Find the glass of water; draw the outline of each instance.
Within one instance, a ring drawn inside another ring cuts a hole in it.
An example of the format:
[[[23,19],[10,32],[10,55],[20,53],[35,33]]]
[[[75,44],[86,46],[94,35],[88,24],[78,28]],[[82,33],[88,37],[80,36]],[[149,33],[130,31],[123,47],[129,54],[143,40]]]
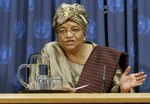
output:
[[[63,84],[62,77],[60,76],[51,76],[49,82],[50,90],[62,90],[63,88]]]

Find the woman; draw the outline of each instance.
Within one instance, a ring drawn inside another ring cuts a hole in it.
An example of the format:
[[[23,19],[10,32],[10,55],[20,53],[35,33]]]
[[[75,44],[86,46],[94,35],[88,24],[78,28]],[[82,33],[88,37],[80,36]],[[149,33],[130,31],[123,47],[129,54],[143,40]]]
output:
[[[125,53],[111,48],[99,46],[94,43],[86,41],[86,31],[88,23],[88,17],[86,12],[83,6],[79,4],[75,3],[76,4],[67,4],[63,3],[57,10],[57,11],[53,19],[53,26],[58,35],[58,41],[47,43],[42,50],[42,54],[47,56],[50,58],[50,62],[51,76],[62,76],[63,79],[64,89],[68,90],[72,92],[128,92],[132,91],[132,88],[138,86],[142,85],[146,77],[143,72],[128,75],[130,71],[130,66],[128,66],[128,55]],[[79,90],[75,90],[75,87],[78,87],[83,85],[87,85],[88,86]]]

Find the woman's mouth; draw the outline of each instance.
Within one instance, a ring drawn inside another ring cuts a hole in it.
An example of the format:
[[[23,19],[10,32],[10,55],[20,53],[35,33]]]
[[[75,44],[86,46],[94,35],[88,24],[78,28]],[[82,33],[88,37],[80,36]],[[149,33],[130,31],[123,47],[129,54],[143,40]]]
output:
[[[74,43],[74,40],[67,40],[66,43],[68,45],[70,45]]]

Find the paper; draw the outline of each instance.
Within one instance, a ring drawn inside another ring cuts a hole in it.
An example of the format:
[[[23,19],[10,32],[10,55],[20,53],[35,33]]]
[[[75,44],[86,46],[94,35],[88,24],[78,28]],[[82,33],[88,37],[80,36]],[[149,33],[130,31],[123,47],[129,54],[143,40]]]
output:
[[[90,85],[84,85],[76,88],[75,87],[75,91],[79,89],[81,89]]]

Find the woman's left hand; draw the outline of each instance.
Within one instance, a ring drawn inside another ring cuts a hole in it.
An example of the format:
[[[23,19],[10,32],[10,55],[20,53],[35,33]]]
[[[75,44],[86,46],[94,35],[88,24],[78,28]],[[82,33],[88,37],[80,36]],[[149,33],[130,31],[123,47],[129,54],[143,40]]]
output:
[[[63,89],[69,92],[75,92],[75,89],[70,87],[71,86],[65,85],[63,85]]]
[[[144,75],[144,72],[140,72],[132,74],[129,75],[130,70],[131,70],[130,66],[129,65],[121,77],[120,82],[121,93],[122,92],[124,92],[125,93],[130,91],[131,89],[131,88],[142,85],[145,80],[145,79],[147,76],[148,75]]]

